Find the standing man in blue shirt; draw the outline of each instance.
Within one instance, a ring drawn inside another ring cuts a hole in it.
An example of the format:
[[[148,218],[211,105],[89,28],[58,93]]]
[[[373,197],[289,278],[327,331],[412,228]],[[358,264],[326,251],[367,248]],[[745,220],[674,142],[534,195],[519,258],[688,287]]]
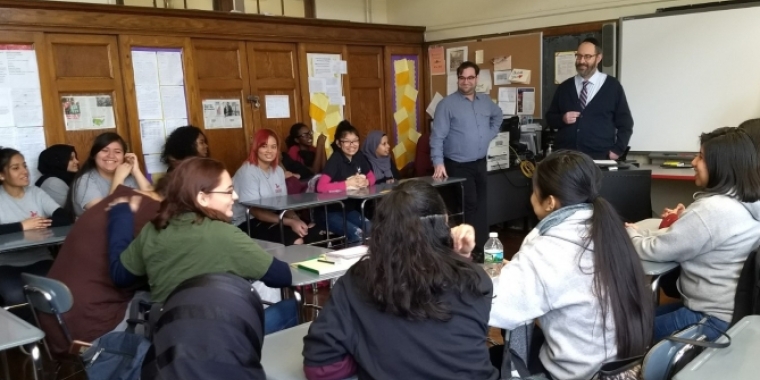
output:
[[[587,38],[577,48],[575,65],[578,75],[568,79],[558,86],[546,115],[547,124],[556,131],[554,149],[567,149],[580,151],[589,155],[594,159],[618,159],[625,151],[631,136],[634,122],[621,84],[616,79],[598,71],[597,67],[603,58],[601,44],[594,38]]]
[[[474,62],[466,61],[457,68],[458,84],[458,91],[444,98],[437,106],[434,117],[433,128],[430,139],[431,159],[435,167],[434,178],[457,177],[466,179],[464,186],[464,202],[465,222],[473,226],[476,233],[476,250],[481,253],[488,238],[487,207],[487,194],[486,190],[487,174],[486,155],[490,141],[495,138],[499,131],[503,117],[502,111],[490,98],[488,94],[480,94],[475,91],[480,70]]]

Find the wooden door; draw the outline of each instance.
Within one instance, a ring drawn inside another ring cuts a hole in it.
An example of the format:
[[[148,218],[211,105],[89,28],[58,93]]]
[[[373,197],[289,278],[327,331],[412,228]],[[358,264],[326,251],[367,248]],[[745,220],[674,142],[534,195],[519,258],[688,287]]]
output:
[[[249,73],[245,42],[216,40],[193,39],[192,44],[192,51],[197,87],[200,94],[201,103],[205,100],[238,100],[240,104],[240,111],[242,119],[242,128],[213,128],[206,124],[206,119],[202,117],[197,122],[203,126],[208,140],[211,157],[222,161],[232,176],[248,156],[248,145],[254,127],[252,111],[247,100],[250,90]]]
[[[252,102],[251,107],[254,130],[266,128],[274,130],[280,138],[282,150],[285,150],[284,141],[287,136],[292,125],[303,120],[301,111],[300,78],[297,49],[296,44],[280,43],[267,43],[249,42],[247,46],[249,75],[250,80],[251,96],[258,97],[258,103]],[[267,101],[269,96],[287,96],[289,109],[289,117],[285,118],[280,117],[276,118],[267,114]]]
[[[40,65],[41,77],[46,69],[51,91],[43,92],[44,103],[47,107],[45,114],[46,129],[49,135],[57,136],[47,143],[62,142],[75,146],[81,162],[87,158],[94,138],[104,132],[115,132],[121,135],[131,147],[135,142],[130,139],[129,126],[127,121],[122,84],[122,75],[119,61],[117,37],[107,35],[88,35],[46,34],[45,41],[48,56],[46,63]],[[115,124],[102,129],[66,130],[62,102],[63,96],[84,96],[87,95],[110,96]]]
[[[364,139],[371,130],[381,130],[387,134],[391,132],[392,126],[387,123],[385,91],[384,86],[384,59],[382,47],[347,46],[347,59],[349,89],[347,97],[351,104],[350,121],[360,132],[360,138]]]

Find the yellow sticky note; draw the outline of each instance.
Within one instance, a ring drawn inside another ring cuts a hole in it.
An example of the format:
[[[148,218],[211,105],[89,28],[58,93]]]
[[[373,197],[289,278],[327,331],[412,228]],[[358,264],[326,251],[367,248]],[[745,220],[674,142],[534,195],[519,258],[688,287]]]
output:
[[[403,144],[399,143],[395,148],[394,146],[393,152],[397,167],[399,168],[403,168],[406,164],[408,161],[405,148]]]
[[[325,122],[323,121],[321,121],[316,123],[316,128],[317,136],[320,134],[326,134],[327,130],[327,126]],[[315,144],[316,142],[316,140],[318,139],[314,139]]]
[[[326,111],[329,104],[329,98],[323,93],[315,93],[311,95],[311,103],[316,105],[319,108],[324,111]]]
[[[405,71],[407,72],[398,73],[395,75],[396,85],[399,86],[403,86],[409,84],[409,78],[410,80],[409,71]]]
[[[327,130],[327,134],[328,138],[326,140],[326,146],[329,146],[332,142],[334,139],[334,137],[337,127],[335,126],[331,127],[328,127]]]
[[[418,93],[418,89],[417,91],[412,85],[407,85],[404,90],[404,96],[414,101],[416,101]]]
[[[418,142],[419,137],[420,139],[421,134],[414,129],[410,129],[408,132],[407,136],[409,140],[413,141],[416,145]]]
[[[409,112],[413,112],[415,108],[416,104],[416,102],[405,96],[401,98],[401,107]]]
[[[310,104],[309,113],[310,117],[318,122],[320,122],[324,120],[325,116],[325,111],[319,108],[320,107],[313,103]]]
[[[402,121],[402,122],[398,124],[398,128],[397,128],[399,135],[406,135],[410,129],[411,124],[410,123],[409,119],[406,119]]]
[[[397,125],[401,123],[402,121],[407,119],[409,115],[408,114],[407,110],[404,108],[400,108],[399,110],[394,113],[394,118]]]
[[[416,149],[416,144],[412,141],[408,139],[404,139],[403,142],[404,147],[405,145],[405,150],[407,154],[411,154],[412,155],[415,153]]]
[[[329,105],[326,110],[326,114],[336,113],[340,113],[340,106],[338,105]]]
[[[341,121],[340,113],[336,112],[332,112],[334,113],[327,114],[325,118],[325,122],[328,128],[336,127]]]
[[[405,59],[400,59],[402,60],[398,60],[394,61],[395,72],[396,74],[404,72],[408,72],[409,69],[407,60]]]

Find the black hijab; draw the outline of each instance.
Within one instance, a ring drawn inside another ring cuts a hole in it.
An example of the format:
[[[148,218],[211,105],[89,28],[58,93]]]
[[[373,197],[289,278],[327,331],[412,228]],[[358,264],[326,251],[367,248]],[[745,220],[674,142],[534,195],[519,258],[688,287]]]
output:
[[[71,153],[76,151],[73,146],[61,144],[57,144],[51,146],[42,152],[39,157],[38,169],[42,175],[35,183],[36,186],[41,186],[47,178],[54,177],[60,179],[70,186],[76,173],[67,171],[69,161],[71,158]]]

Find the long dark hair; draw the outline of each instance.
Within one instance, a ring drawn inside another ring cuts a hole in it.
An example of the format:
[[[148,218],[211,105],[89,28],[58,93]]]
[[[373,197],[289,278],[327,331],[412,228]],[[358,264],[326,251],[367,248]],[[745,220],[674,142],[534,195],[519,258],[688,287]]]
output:
[[[744,121],[737,127],[749,135],[755,146],[759,155],[760,153],[760,118],[755,118]]]
[[[399,185],[383,198],[376,211],[373,223],[373,236],[369,243],[369,254],[348,271],[360,293],[381,311],[411,320],[422,320],[431,319],[443,321],[450,319],[450,311],[440,298],[445,291],[454,290],[460,293],[469,293],[476,297],[486,297],[479,289],[480,278],[474,267],[456,254],[453,250],[453,243],[446,217],[447,213],[445,205],[437,191],[430,185],[421,181],[410,180]]]
[[[285,140],[286,147],[289,148],[298,145],[297,140],[299,136],[298,132],[304,127],[308,128],[307,124],[301,123],[296,123],[291,126],[289,133]]]
[[[98,153],[113,142],[118,142],[121,146],[123,151],[126,153],[128,148],[126,141],[119,135],[113,132],[106,132],[97,136],[94,140],[87,159],[81,166],[79,170],[73,178],[67,197],[64,208],[67,211],[72,215],[76,215],[73,204],[73,194],[76,192],[77,182],[84,174],[97,169],[95,158]]]
[[[166,164],[171,166],[171,160],[182,160],[189,157],[200,156],[196,146],[196,142],[199,136],[206,136],[200,129],[191,125],[176,128],[168,137],[161,155],[161,160]]]
[[[184,160],[169,174],[167,174],[168,179],[163,190],[165,197],[161,204],[157,217],[152,222],[157,230],[165,228],[173,217],[190,212],[195,213],[197,220],[207,218],[229,222],[230,218],[223,213],[200,205],[196,199],[199,192],[209,193],[219,185],[221,176],[226,170],[224,164],[217,160],[200,157],[192,157]]]
[[[334,134],[334,138],[332,143],[332,147],[335,152],[342,152],[339,144],[339,140],[343,138],[349,134],[354,134],[359,137],[359,131],[347,120],[342,120],[338,125],[336,129]]]
[[[760,173],[758,173],[758,153],[750,136],[742,129],[727,127],[723,127],[708,133],[704,133],[699,137],[702,149],[702,157],[705,162],[708,173],[708,182],[704,192],[720,194],[731,194],[741,201],[750,203],[760,200]]]
[[[570,151],[558,151],[544,159],[538,166],[534,174],[533,182],[536,193],[541,200],[553,195],[563,207],[584,203],[593,204],[593,215],[587,244],[593,243],[594,272],[593,291],[601,307],[603,332],[607,330],[606,322],[610,311],[614,320],[618,356],[623,358],[644,354],[651,342],[653,331],[653,302],[639,258],[625,229],[623,221],[608,201],[598,195],[602,180],[602,173],[589,156],[582,153]]]

